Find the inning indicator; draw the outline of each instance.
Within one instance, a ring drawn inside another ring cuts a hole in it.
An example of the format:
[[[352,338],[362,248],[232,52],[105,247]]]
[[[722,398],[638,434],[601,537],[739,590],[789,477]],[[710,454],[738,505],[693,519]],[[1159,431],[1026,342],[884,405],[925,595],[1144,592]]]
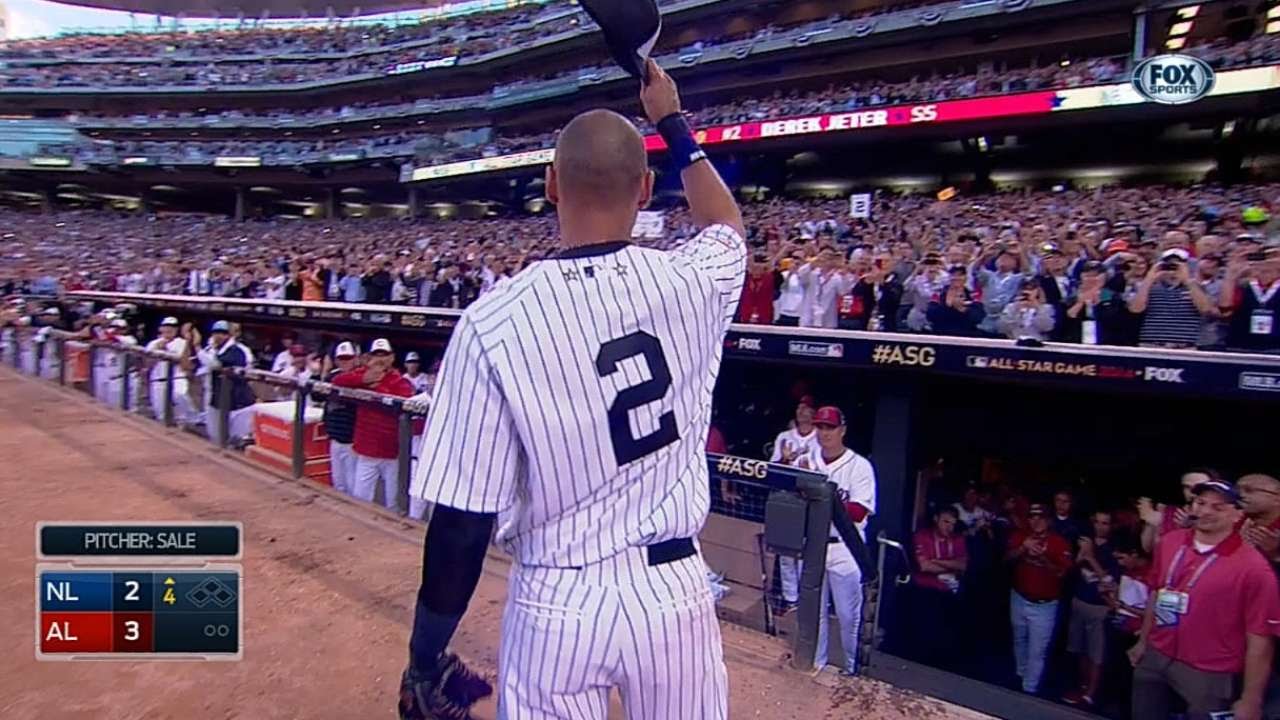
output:
[[[41,660],[115,659],[120,660],[239,660],[242,654],[243,580],[241,565],[213,562],[224,557],[240,557],[240,524],[205,525],[149,523],[136,525],[42,524],[37,532],[41,556],[66,561],[38,564],[36,575],[36,657]],[[110,542],[113,565],[106,565],[91,543]],[[90,551],[79,556],[69,551],[77,547]],[[128,562],[146,563],[123,565],[122,555],[130,555]]]

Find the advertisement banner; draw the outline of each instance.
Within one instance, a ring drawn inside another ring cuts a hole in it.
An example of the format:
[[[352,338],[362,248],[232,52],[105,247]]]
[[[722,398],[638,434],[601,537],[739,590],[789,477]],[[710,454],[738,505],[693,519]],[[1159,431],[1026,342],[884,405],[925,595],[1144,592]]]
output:
[[[458,56],[449,56],[429,60],[400,63],[388,66],[385,70],[386,74],[391,75],[407,74],[436,68],[451,67],[457,63]]]
[[[1038,91],[1006,95],[899,105],[846,112],[748,122],[704,128],[696,132],[697,140],[704,146],[815,134],[844,133],[887,128],[899,128],[957,122],[1049,114],[1058,112],[1128,106],[1147,102],[1129,81],[1088,87]],[[542,165],[551,161],[554,151],[542,150],[492,158],[487,158],[414,169],[413,181],[485,172],[501,169]],[[1206,97],[1265,91],[1280,88],[1280,65],[1219,72],[1213,87]],[[645,148],[651,152],[665,151],[666,145],[659,135],[645,136]]]
[[[261,157],[247,156],[222,156],[214,158],[214,167],[235,168],[248,168],[259,167],[263,164]]]

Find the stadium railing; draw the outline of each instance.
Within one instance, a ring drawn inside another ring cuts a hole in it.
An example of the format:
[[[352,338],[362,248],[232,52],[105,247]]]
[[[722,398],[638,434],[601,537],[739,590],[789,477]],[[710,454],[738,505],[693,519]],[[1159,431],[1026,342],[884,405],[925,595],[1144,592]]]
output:
[[[754,534],[761,577],[760,615],[765,632],[778,634],[774,618],[776,572],[769,568],[784,554],[802,560],[792,662],[799,671],[813,668],[829,529],[834,521],[838,527],[852,527],[835,497],[834,486],[819,474],[745,458],[706,453],[712,492],[712,512],[753,521],[761,530]],[[179,425],[175,413],[175,387],[183,357],[142,348],[88,339],[85,335],[48,328],[10,327],[0,345],[0,361],[23,373],[83,392],[126,413],[144,416],[173,429]],[[323,434],[307,433],[309,397],[339,397],[350,402],[379,408],[397,415],[397,498],[385,498],[380,483],[372,501],[405,517],[408,513],[407,495],[413,471],[413,422],[428,415],[429,402],[338,386],[311,379],[304,380],[251,368],[220,368],[219,394],[208,398],[204,436],[223,451],[234,448],[232,396],[234,382],[250,382],[281,391],[292,405],[288,473],[296,480],[309,480],[326,486],[328,475],[311,476],[306,443],[327,439]],[[159,388],[149,373],[152,363],[166,363]],[[190,395],[209,378],[185,377]],[[737,497],[752,496],[750,503],[724,501],[727,487]],[[862,639],[864,658],[870,653],[874,629]],[[154,414],[156,392],[162,396],[160,417]],[[866,615],[879,619],[874,604],[869,602]],[[765,504],[794,510],[775,514]],[[114,356],[111,364],[99,362],[106,355]],[[99,376],[109,366],[110,377]],[[776,519],[766,524],[766,514]],[[430,522],[428,516],[414,519]]]

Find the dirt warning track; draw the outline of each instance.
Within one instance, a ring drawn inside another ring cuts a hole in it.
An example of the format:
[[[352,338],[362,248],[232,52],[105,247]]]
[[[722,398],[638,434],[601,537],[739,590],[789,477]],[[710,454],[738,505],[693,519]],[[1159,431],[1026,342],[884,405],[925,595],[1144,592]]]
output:
[[[10,720],[93,718],[97,720],[278,719],[355,720],[392,717],[419,571],[423,528],[324,490],[261,472],[197,439],[97,405],[88,398],[0,368],[0,603],[7,611],[0,627],[0,717]],[[34,525],[39,520],[201,520],[238,520],[244,523],[244,660],[230,663],[37,662],[34,658]],[[723,625],[731,689],[731,718],[862,718],[880,720],[981,717],[974,713],[866,680],[816,680],[786,668],[786,644],[746,629]],[[495,672],[507,562],[493,555],[454,646],[481,670]],[[492,702],[477,707],[477,718],[495,718]]]

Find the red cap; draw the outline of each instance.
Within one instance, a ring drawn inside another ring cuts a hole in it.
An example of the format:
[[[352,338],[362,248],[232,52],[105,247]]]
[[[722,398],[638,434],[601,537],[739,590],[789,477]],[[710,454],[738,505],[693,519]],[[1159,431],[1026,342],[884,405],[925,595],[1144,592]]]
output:
[[[834,427],[845,426],[845,419],[843,413],[839,408],[832,406],[824,406],[816,411],[814,421],[814,425],[825,425]]]
[[[294,357],[302,357],[307,355],[307,350],[302,344],[293,344],[289,349],[290,355]]]
[[[812,395],[805,394],[801,397],[798,404],[812,408],[815,406],[815,401]]]

